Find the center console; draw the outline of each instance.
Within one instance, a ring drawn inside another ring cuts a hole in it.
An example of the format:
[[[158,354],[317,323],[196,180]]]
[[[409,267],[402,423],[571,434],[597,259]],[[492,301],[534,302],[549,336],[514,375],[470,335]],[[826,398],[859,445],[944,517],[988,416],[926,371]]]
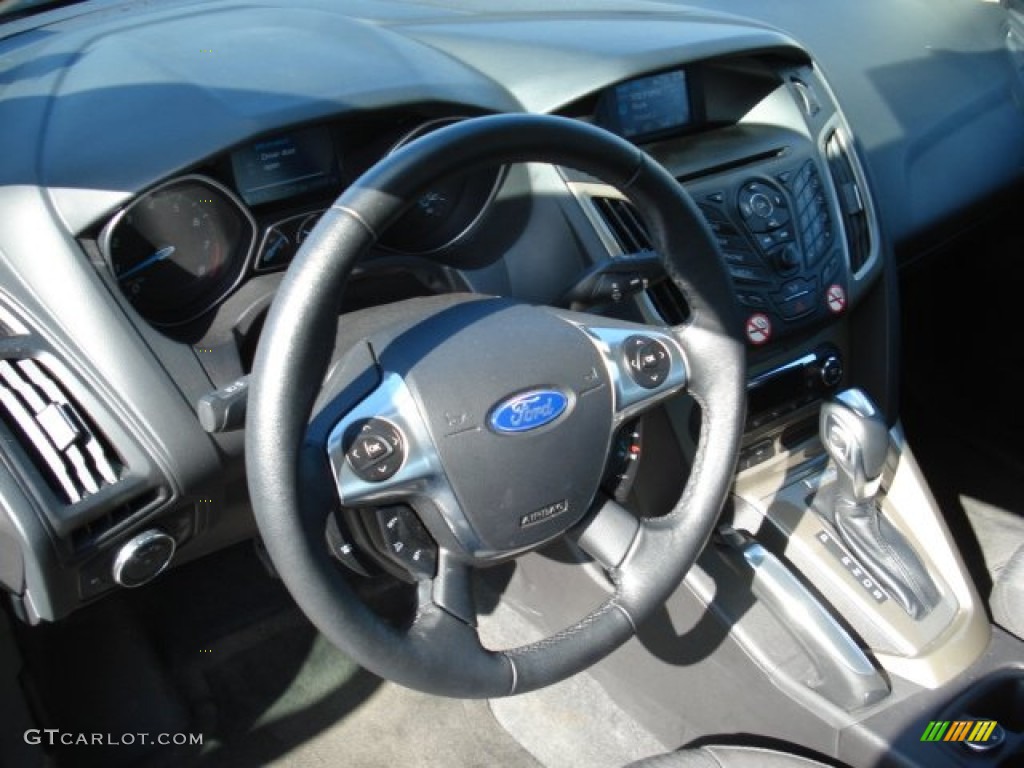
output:
[[[749,365],[747,421],[733,491],[717,533],[680,589],[624,649],[593,673],[622,706],[666,744],[684,744],[722,731],[783,739],[855,765],[1004,766],[1024,764],[1024,675],[1019,642],[992,626],[944,518],[893,415],[886,419],[860,386],[892,402],[879,370],[893,365],[890,337],[884,249],[868,186],[847,126],[814,68],[775,64],[763,88],[749,61],[737,66],[702,66],[626,84],[597,103],[594,120],[637,141],[685,186],[717,240],[742,313]],[[591,305],[635,295],[653,323],[685,322],[687,308],[670,283],[651,280],[650,241],[641,215],[624,196],[592,179],[568,170],[562,172],[608,255],[572,298]],[[715,121],[714,85],[728,79],[750,85],[741,120],[712,131],[688,133],[680,128]],[[540,585],[574,577],[554,560],[518,572],[510,589],[529,589],[535,608]],[[680,404],[669,416],[684,452],[693,448],[699,416],[692,405]],[[648,103],[682,82],[690,89],[690,106],[668,100],[662,113]],[[541,607],[555,616],[582,611],[575,588],[558,594],[579,604]],[[630,456],[656,452],[648,433],[636,430]],[[636,487],[654,475],[641,462]]]

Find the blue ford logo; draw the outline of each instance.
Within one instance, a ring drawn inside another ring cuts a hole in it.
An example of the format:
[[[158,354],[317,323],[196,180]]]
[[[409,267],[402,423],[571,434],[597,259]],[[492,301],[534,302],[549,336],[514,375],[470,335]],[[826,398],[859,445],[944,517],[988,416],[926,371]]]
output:
[[[568,408],[569,400],[565,395],[555,390],[534,390],[513,397],[497,405],[491,415],[489,421],[491,428],[501,433],[519,433],[539,428],[556,420]]]

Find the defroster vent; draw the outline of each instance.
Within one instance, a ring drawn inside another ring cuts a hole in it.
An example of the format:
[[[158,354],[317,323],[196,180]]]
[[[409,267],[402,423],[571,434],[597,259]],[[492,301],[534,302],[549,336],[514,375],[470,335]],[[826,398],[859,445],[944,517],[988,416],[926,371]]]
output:
[[[0,360],[0,415],[56,493],[67,503],[75,503],[117,482],[120,465],[110,447],[90,425],[54,378],[38,361],[30,359],[12,360]]]
[[[872,247],[870,230],[864,198],[855,174],[849,153],[839,132],[833,131],[827,141],[825,147],[827,160],[832,180],[838,196],[852,272],[857,273],[868,261]]]

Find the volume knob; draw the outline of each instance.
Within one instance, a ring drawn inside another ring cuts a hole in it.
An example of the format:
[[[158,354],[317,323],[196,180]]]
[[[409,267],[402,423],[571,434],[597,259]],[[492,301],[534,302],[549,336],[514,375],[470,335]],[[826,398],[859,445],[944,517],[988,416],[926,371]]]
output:
[[[841,382],[844,372],[842,361],[838,355],[830,354],[820,364],[819,374],[821,382],[828,388],[834,388]]]

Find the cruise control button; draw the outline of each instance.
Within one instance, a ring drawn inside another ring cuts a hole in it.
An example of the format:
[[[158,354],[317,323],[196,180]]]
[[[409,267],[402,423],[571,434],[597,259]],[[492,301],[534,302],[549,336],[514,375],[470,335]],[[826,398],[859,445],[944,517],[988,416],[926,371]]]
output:
[[[411,509],[403,506],[393,506],[376,510],[375,518],[379,533],[378,546],[382,554],[417,580],[433,578],[436,572],[437,558],[437,548],[423,525]]]

